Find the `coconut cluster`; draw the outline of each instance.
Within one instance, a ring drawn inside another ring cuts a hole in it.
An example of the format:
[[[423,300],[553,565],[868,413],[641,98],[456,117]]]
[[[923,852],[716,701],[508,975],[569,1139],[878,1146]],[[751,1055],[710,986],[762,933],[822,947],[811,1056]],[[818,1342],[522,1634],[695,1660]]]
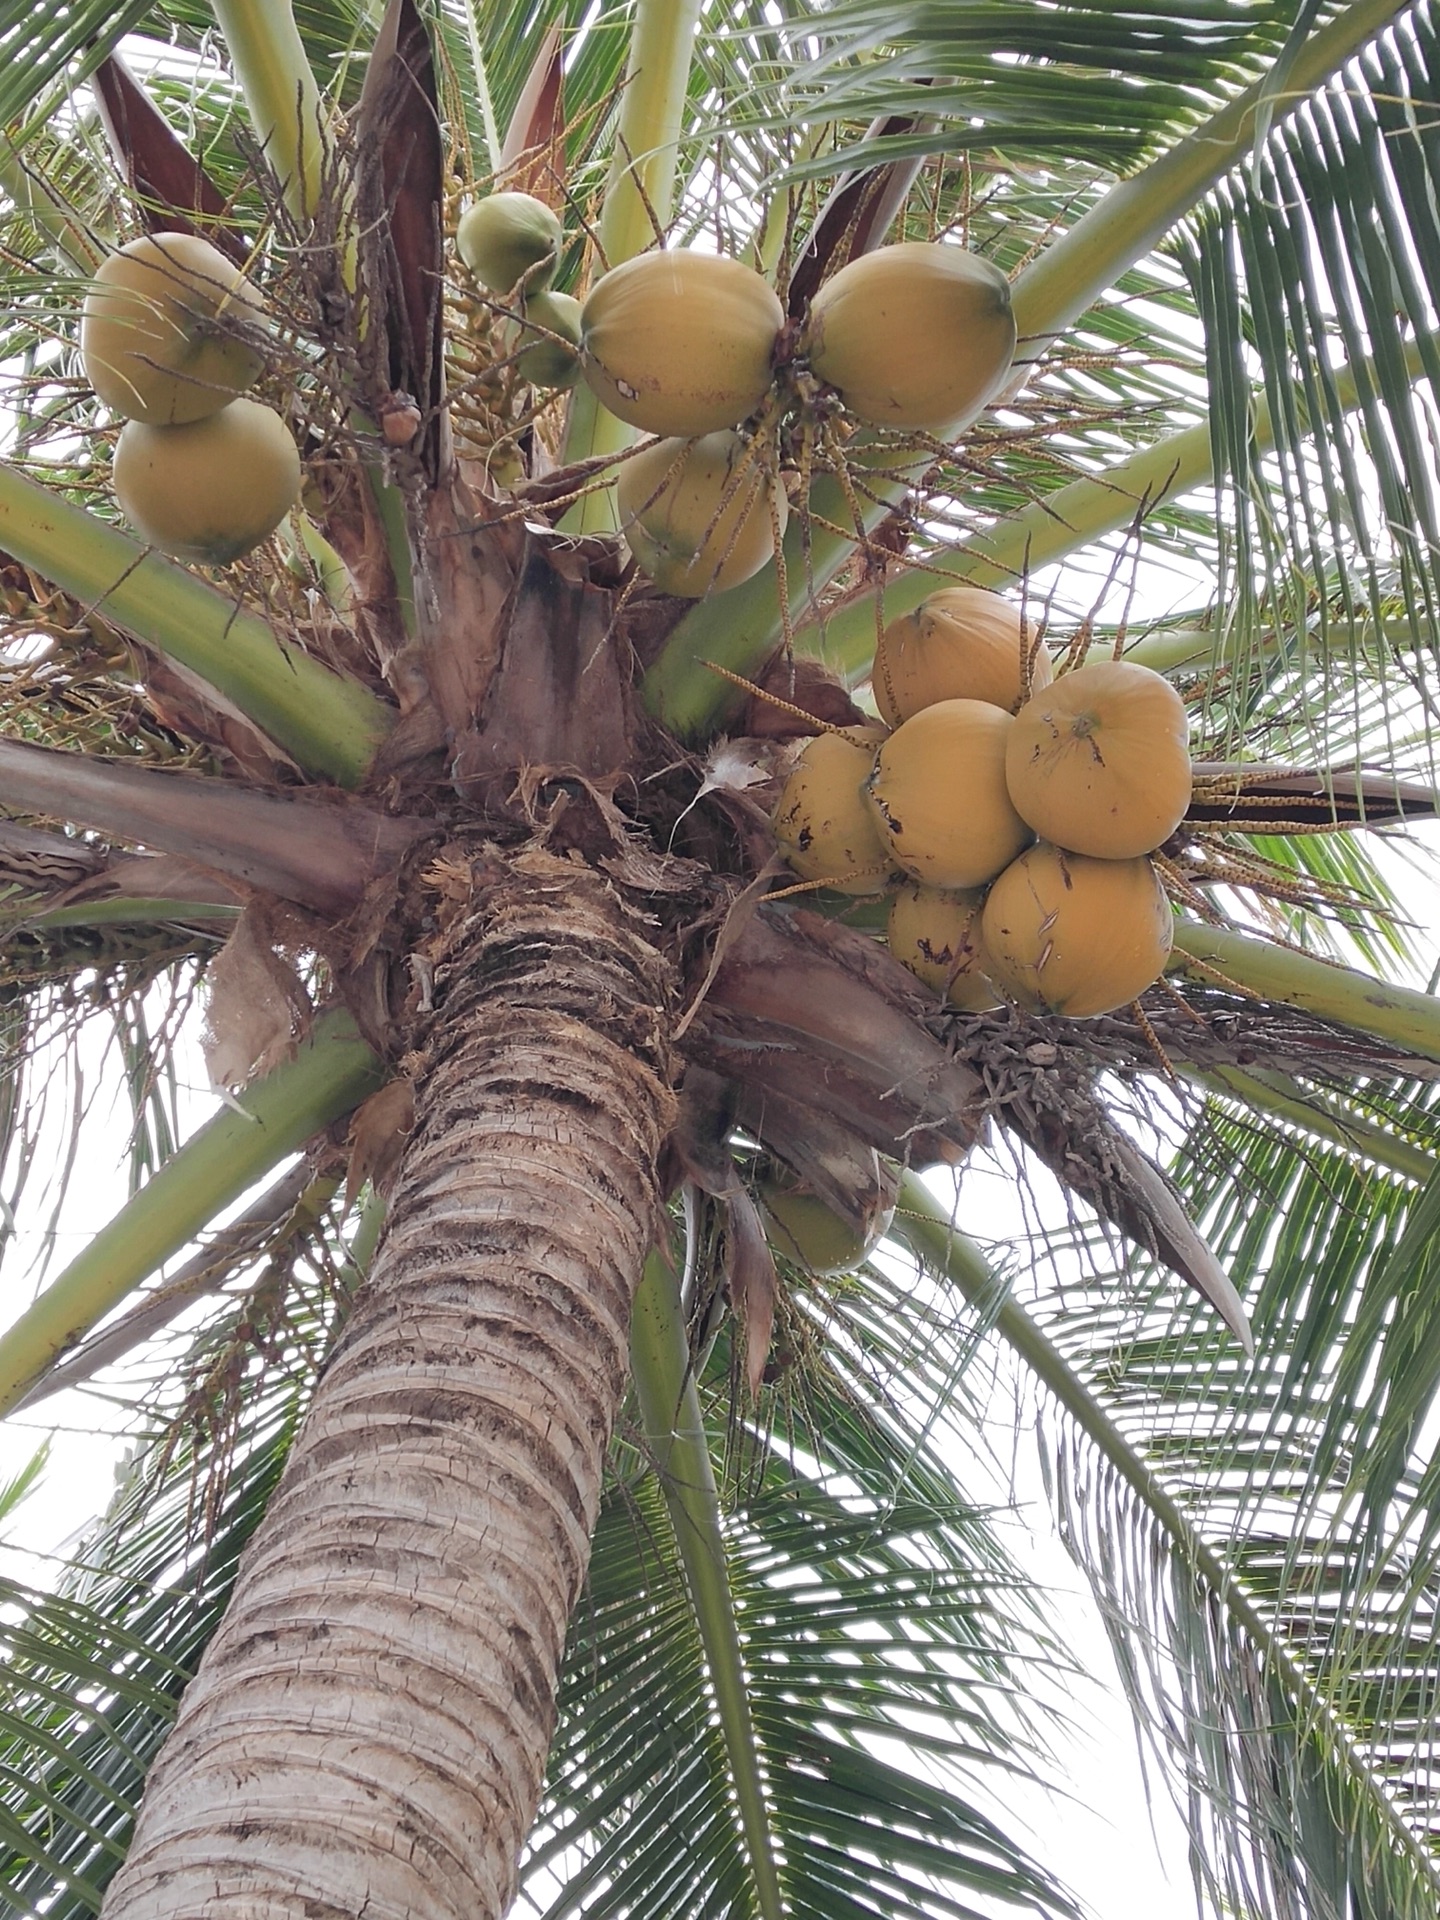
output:
[[[297,500],[302,478],[295,440],[275,410],[242,396],[262,370],[256,341],[263,315],[259,299],[239,268],[209,242],[191,233],[144,235],[109,255],[99,267],[81,313],[80,348],[85,374],[98,396],[125,421],[115,449],[112,484],[125,517],[150,544],[179,559],[222,566],[248,552],[273,531]]]
[[[1170,952],[1173,914],[1152,856],[1184,818],[1192,790],[1187,717],[1177,693],[1158,673],[1124,660],[1086,665],[1056,677],[1033,629],[1009,601],[978,588],[946,588],[885,629],[876,653],[873,688],[889,729],[817,735],[802,750],[772,818],[779,849],[799,876],[851,894],[891,894],[887,939],[894,956],[957,1008],[978,1012],[1007,1003],[1084,1018],[1127,1006],[1160,976]]]

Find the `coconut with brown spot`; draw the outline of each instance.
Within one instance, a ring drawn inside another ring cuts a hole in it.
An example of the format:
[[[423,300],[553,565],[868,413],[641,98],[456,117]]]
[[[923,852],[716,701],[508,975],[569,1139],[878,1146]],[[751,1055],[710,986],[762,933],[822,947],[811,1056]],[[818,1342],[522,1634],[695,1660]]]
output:
[[[919,885],[901,886],[891,901],[887,925],[887,942],[891,954],[930,988],[960,1010],[976,1012],[996,1009],[1003,1004],[985,976],[979,926],[985,894],[979,889],[948,891]]]
[[[946,699],[963,698],[984,701],[1012,712],[1034,691],[1051,683],[1052,671],[1049,655],[1035,639],[1036,629],[1013,602],[985,589],[958,585],[931,594],[918,608],[889,622],[881,633],[872,668],[872,690],[882,718],[895,727],[926,707]]]
[[[1161,976],[1174,939],[1172,910],[1152,862],[1146,857],[1109,860],[1074,854],[1043,842],[1029,848],[990,887],[980,925],[988,975],[1001,990],[1024,1008],[1076,1017],[1096,1016],[1129,1005]]]
[[[1012,805],[1005,784],[1005,750],[1014,718],[1000,708],[978,700],[942,700],[914,715],[885,739],[866,789],[894,863],[928,886],[953,890],[981,886],[1007,865],[1033,836]]]
[[[819,881],[846,894],[867,895],[883,892],[896,871],[863,790],[884,731],[877,727],[818,734],[804,746],[775,807],[771,822],[781,854],[801,879]]]

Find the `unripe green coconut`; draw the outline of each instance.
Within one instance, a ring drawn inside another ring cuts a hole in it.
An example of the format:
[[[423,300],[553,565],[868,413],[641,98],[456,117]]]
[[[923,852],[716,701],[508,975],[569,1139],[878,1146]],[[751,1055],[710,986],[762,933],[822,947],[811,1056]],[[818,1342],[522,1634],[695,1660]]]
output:
[[[174,558],[222,566],[250,551],[274,530],[298,498],[301,480],[300,456],[288,427],[273,409],[243,398],[203,420],[174,427],[154,427],[132,420],[121,431],[114,455],[113,480],[117,500],[128,519],[145,540]]]
[[[981,588],[958,586],[932,593],[914,612],[897,617],[885,627],[876,650],[871,684],[881,717],[894,727],[928,706],[951,698],[979,700],[1013,712],[1032,690],[1049,685],[1053,674],[1048,653],[1035,643],[1033,623],[1022,620],[1020,609],[1002,596]]]
[[[1149,858],[1107,860],[1073,854],[1041,842],[1022,855],[992,884],[980,925],[987,971],[997,986],[1024,1007],[1075,1017],[1096,1016],[1131,1004],[1160,976],[1173,944],[1173,915],[1161,882]]]
[[[184,424],[214,414],[255,381],[263,362],[253,343],[253,330],[262,313],[259,299],[238,267],[206,240],[193,234],[164,233],[139,237],[102,261],[81,312],[80,349],[86,378],[102,401],[120,416],[158,426]]]
[[[776,524],[783,535],[789,505],[781,488],[771,489],[740,434],[730,429],[693,440],[664,439],[629,459],[619,470],[617,492],[623,531],[641,571],[665,592],[687,597],[723,591],[753,576],[773,555]]]
[[[880,728],[855,728],[846,733],[823,733],[807,742],[787,782],[771,820],[780,852],[801,879],[822,880],[839,892],[860,895],[882,893],[894,872],[894,865],[885,848],[874,815],[861,790],[872,769],[876,748],[884,735]]]
[[[833,1277],[853,1271],[869,1257],[887,1232],[895,1209],[887,1208],[866,1234],[830,1209],[818,1197],[772,1180],[761,1188],[761,1202],[771,1245],[775,1250],[819,1277]]]
[[[1004,778],[1006,740],[1015,721],[1004,709],[974,700],[947,700],[923,709],[889,735],[879,750],[867,792],[895,865],[929,886],[953,890],[980,886],[1002,870],[1033,837],[1011,804]]]
[[[535,387],[555,389],[569,388],[580,376],[579,350],[581,302],[563,293],[547,292],[525,297],[519,320],[505,323],[505,343],[507,352],[516,354],[516,367],[521,377]]]
[[[627,423],[658,435],[692,437],[739,425],[760,406],[772,382],[772,353],[785,316],[775,291],[756,272],[729,257],[676,248],[639,255],[611,270],[595,286],[584,305],[581,325],[584,378],[607,408]]]
[[[914,885],[900,888],[891,902],[887,927],[887,941],[891,954],[927,985],[961,1010],[978,1012],[995,1009],[1002,1004],[984,975],[979,923],[985,895],[978,889],[947,891]]]
[[[563,241],[563,228],[555,212],[540,199],[522,192],[500,191],[472,203],[461,217],[456,234],[456,247],[463,261],[487,289],[505,295],[524,279],[527,298],[546,289],[553,278]]]
[[[1016,339],[1009,284],[1002,272],[986,259],[952,244],[913,242],[883,247],[850,262],[822,286],[813,301],[802,347],[813,373],[836,389],[849,412],[870,425],[953,433],[970,424],[1003,387],[1009,375]]]

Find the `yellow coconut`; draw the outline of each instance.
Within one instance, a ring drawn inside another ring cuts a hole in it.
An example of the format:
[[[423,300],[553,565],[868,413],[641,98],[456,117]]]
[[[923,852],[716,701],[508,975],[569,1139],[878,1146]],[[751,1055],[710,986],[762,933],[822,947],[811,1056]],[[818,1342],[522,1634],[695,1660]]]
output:
[[[1016,808],[1041,837],[1075,851],[1109,859],[1127,859],[1159,848],[1184,817],[1192,792],[1186,708],[1167,680],[1141,664],[1108,661],[1080,667],[1034,695],[1018,713],[1007,751],[1007,782]]]
[[[928,886],[952,890],[981,886],[1008,864],[1033,836],[1010,802],[1004,778],[1006,740],[1015,721],[1002,708],[974,700],[947,700],[921,710],[885,739],[866,790],[895,864]]]
[[[493,292],[507,294],[523,280],[527,296],[547,289],[555,271],[563,241],[561,221],[547,204],[524,192],[506,191],[491,194],[471,204],[460,219],[455,242],[460,256],[481,283]]]
[[[892,899],[887,926],[887,940],[891,954],[927,985],[963,1011],[985,1011],[1002,1004],[984,976],[979,926],[984,897],[980,889],[949,891],[914,885],[901,888]]]
[[[617,486],[622,528],[641,571],[664,591],[689,598],[725,590],[754,575],[773,555],[775,525],[784,531],[789,506],[782,489],[772,487],[748,453],[747,443],[740,433],[723,430],[692,441],[666,438],[628,460],[620,469]]]
[[[772,352],[785,316],[774,290],[748,266],[725,256],[678,249],[647,253],[620,264],[597,283],[585,303],[581,322],[584,377],[607,408],[629,424],[660,435],[693,437],[740,424],[759,407],[772,382]]]
[[[1172,946],[1173,914],[1152,861],[1143,857],[1120,860],[1096,859],[1038,843],[1014,862],[993,884],[986,899],[981,928],[987,973],[999,988],[1024,1007],[1077,1017],[1098,1015],[1131,1004],[1161,975]]]
[[[113,481],[117,499],[128,520],[147,541],[175,558],[223,566],[252,549],[273,531],[298,498],[302,472],[296,443],[281,417],[272,408],[241,398],[207,419],[175,427],[154,427],[132,420],[121,431],[114,456]]]
[[[779,850],[793,870],[804,880],[822,880],[839,892],[861,895],[883,892],[894,870],[862,788],[871,771],[882,732],[880,728],[853,728],[846,732],[815,735],[804,747],[775,808],[772,823]]]
[[[826,1206],[818,1197],[775,1180],[763,1184],[760,1196],[768,1237],[775,1251],[820,1277],[833,1277],[853,1271],[867,1259],[882,1239],[893,1217],[893,1207],[885,1209],[866,1234]]]
[[[206,240],[193,234],[165,233],[140,237],[103,260],[81,310],[80,349],[86,378],[102,401],[120,416],[154,425],[182,424],[212,415],[255,381],[263,363],[254,343],[254,330],[262,312],[259,299],[238,267]]]
[[[813,372],[838,391],[848,411],[871,425],[952,433],[971,423],[1003,387],[1009,375],[1016,339],[1008,280],[990,261],[957,246],[938,243],[903,243],[878,249],[849,263],[822,286],[812,305],[802,346]]]
[[[999,595],[980,588],[958,586],[933,593],[914,612],[897,617],[885,627],[876,650],[871,681],[880,716],[893,727],[940,700],[960,698],[984,701],[1013,712],[1032,691],[1051,683],[1052,671],[1048,653],[1035,643],[1035,624],[1022,620],[1019,608]]]
[[[564,293],[542,292],[525,298],[519,320],[505,323],[505,351],[515,354],[518,373],[533,386],[563,390],[579,379],[580,302]]]

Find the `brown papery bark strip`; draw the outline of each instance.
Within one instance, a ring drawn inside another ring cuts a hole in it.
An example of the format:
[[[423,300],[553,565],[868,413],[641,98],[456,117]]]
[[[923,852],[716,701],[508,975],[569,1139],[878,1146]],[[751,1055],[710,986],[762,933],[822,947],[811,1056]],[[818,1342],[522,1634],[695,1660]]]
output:
[[[670,970],[608,884],[579,866],[534,852],[482,883],[436,974],[436,1017],[426,1039],[415,1126],[392,1204],[391,1224],[237,1584],[235,1596],[154,1770],[129,1859],[111,1888],[106,1920],[497,1920],[514,1896],[516,1859],[539,1800],[565,1628],[585,1576],[605,1449],[624,1383],[631,1298],[659,1219],[655,1158],[674,1117],[668,1037],[673,1012]]]

